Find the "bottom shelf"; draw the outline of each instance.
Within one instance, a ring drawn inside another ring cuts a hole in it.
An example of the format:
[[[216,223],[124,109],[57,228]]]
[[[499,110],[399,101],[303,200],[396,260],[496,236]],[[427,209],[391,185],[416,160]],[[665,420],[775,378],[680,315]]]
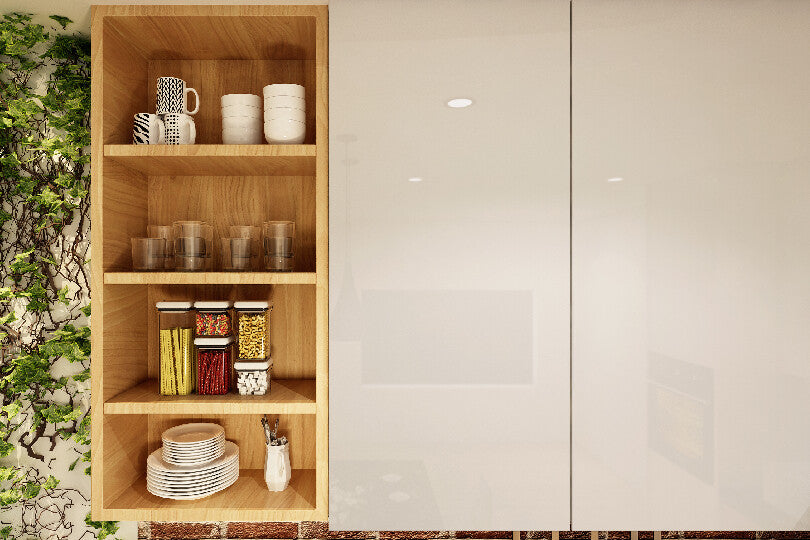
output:
[[[207,498],[189,501],[180,501],[160,498],[147,492],[145,477],[141,477],[121,495],[114,500],[106,509],[115,511],[116,519],[121,520],[154,521],[292,521],[312,520],[316,518],[316,472],[312,469],[294,469],[287,489],[282,492],[269,492],[265,484],[263,469],[241,469],[239,478],[234,485]]]

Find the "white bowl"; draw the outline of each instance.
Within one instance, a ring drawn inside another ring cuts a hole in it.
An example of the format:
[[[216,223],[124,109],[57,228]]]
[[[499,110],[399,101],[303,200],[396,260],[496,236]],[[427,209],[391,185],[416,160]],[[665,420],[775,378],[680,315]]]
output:
[[[287,107],[305,110],[306,108],[306,102],[304,98],[294,96],[278,95],[271,95],[264,98],[264,107],[265,109],[277,107]]]
[[[296,84],[272,84],[264,87],[263,92],[264,97],[283,95],[284,96],[292,96],[301,98],[305,98],[305,89],[303,86]]]
[[[294,120],[298,122],[306,122],[305,111],[300,109],[276,107],[276,108],[265,109],[264,114],[264,120],[265,122],[276,119],[289,120]]]
[[[260,108],[262,105],[260,96],[252,94],[228,94],[221,97],[221,105],[222,107],[238,105],[243,105]]]
[[[268,143],[275,144],[299,144],[303,142],[305,137],[306,131],[305,123],[293,120],[281,119],[275,119],[264,122],[264,134]]]
[[[251,129],[261,131],[262,127],[262,122],[261,118],[251,117],[222,117],[222,129]]]
[[[223,118],[228,117],[247,117],[262,118],[262,107],[255,107],[244,105],[232,105],[230,106],[221,107],[221,113]]]
[[[222,131],[222,136],[223,144],[261,144],[262,134],[261,129],[245,128],[224,128]]]

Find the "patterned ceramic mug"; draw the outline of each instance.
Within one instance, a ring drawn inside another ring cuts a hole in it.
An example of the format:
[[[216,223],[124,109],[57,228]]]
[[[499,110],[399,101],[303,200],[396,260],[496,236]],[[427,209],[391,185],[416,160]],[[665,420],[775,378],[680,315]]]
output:
[[[194,144],[196,140],[196,126],[191,116],[184,114],[178,114],[172,113],[164,115],[165,133],[166,144],[172,145],[187,144]]]
[[[147,113],[138,113],[134,115],[133,130],[133,144],[163,144],[165,141],[165,127],[163,122],[158,115]]]
[[[157,80],[157,114],[188,114],[192,115],[198,112],[200,103],[197,91],[193,88],[187,88],[184,80],[174,77],[159,77]],[[196,108],[192,111],[188,110],[187,103],[187,96],[189,92],[193,92],[196,99]]]

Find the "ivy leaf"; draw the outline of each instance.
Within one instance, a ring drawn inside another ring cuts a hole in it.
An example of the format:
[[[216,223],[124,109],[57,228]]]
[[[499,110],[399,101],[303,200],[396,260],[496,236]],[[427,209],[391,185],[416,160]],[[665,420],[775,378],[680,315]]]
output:
[[[14,467],[0,467],[0,482],[8,481],[12,481],[16,479],[18,474],[18,469]]]
[[[103,521],[93,521],[89,512],[85,519],[85,523],[89,526],[98,530],[97,536],[98,540],[103,540],[109,536],[115,534],[119,529],[117,522]]]
[[[32,482],[28,482],[23,486],[22,497],[25,499],[30,499],[36,497],[39,493],[42,487],[38,484]]]
[[[55,15],[51,15],[49,18],[55,21],[61,25],[62,29],[66,28],[67,24],[72,23],[73,21],[67,17],[63,16]]]
[[[58,293],[58,297],[59,301],[63,303],[65,305],[69,305],[69,301],[67,297],[67,295],[69,291],[69,289],[67,285],[66,285],[60,289]]]
[[[10,506],[15,503],[22,499],[22,495],[19,490],[13,489],[2,491],[0,493],[0,507]]]
[[[48,490],[55,489],[53,488],[57,487],[60,482],[61,481],[57,479],[53,476],[49,474],[46,481],[42,486],[43,489]]]
[[[14,444],[8,442],[4,440],[0,440],[0,458],[7,457],[11,454],[15,447]],[[1,503],[0,501],[0,506],[5,506]]]

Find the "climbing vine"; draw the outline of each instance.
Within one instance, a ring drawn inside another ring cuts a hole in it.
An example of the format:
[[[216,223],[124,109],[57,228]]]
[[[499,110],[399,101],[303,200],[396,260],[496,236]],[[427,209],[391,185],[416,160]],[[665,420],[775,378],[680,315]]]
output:
[[[3,14],[0,24],[0,189],[0,384],[3,396],[0,423],[0,539],[30,537],[58,539],[79,538],[91,533],[103,538],[117,531],[115,524],[95,522],[88,515],[79,530],[67,517],[66,509],[90,502],[80,490],[60,486],[60,479],[51,474],[55,457],[70,455],[68,471],[81,466],[90,475],[90,422],[89,389],[90,346],[89,211],[90,160],[90,45],[88,36],[67,32],[70,19],[52,15],[50,27],[34,22],[29,14]],[[17,516],[8,522],[5,516]]]

